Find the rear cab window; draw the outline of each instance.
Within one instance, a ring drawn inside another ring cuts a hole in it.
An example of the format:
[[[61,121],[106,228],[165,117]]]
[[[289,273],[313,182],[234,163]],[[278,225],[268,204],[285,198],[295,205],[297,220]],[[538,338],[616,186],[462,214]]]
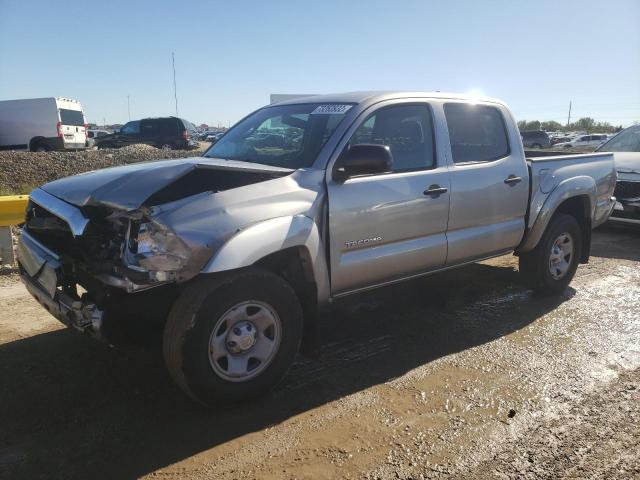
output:
[[[60,117],[60,121],[62,125],[76,126],[84,126],[85,124],[84,116],[82,111],[76,110],[65,109],[59,108]]]
[[[490,106],[461,103],[446,103],[444,107],[445,116],[448,128],[453,162],[459,164],[466,163],[489,162],[508,156],[511,152],[504,119],[498,108]]]

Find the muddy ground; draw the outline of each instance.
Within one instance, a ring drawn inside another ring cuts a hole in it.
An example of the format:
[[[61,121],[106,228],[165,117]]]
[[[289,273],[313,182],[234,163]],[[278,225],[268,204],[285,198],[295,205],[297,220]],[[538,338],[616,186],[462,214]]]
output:
[[[475,479],[640,478],[640,230],[609,227],[595,231],[592,261],[581,267],[563,298],[536,298],[518,284],[517,263],[509,256],[365,294],[336,304],[322,327],[323,346],[318,359],[300,359],[282,384],[266,397],[244,405],[209,411],[190,402],[171,382],[164,369],[159,348],[111,349],[61,327],[28,296],[13,274],[0,276],[0,478],[136,478],[179,479],[287,478],[310,479],[354,478],[464,478]]]

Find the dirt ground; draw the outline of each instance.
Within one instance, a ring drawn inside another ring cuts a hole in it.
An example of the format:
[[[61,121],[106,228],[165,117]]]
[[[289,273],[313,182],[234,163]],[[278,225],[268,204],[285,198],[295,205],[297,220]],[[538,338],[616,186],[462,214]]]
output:
[[[323,346],[317,359],[300,358],[286,379],[270,394],[251,403],[209,411],[191,402],[173,385],[164,369],[159,347],[112,349],[63,328],[30,298],[12,273],[0,276],[0,478],[88,478],[211,479],[454,478],[477,479],[640,478],[640,230],[608,226],[595,231],[591,262],[581,267],[563,298],[537,298],[518,284],[517,262],[510,256],[364,294],[336,303],[321,328]]]

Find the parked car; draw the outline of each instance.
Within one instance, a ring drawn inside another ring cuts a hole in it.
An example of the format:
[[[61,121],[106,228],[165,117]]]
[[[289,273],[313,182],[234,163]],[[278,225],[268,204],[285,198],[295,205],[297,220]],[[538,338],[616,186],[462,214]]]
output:
[[[94,140],[98,138],[103,137],[112,133],[106,130],[94,129],[89,129],[87,132],[87,137]]]
[[[87,128],[82,106],[77,100],[57,97],[0,101],[0,150],[21,150],[40,151],[82,149],[87,148]]]
[[[206,136],[204,140],[208,142],[214,143],[225,133],[223,132],[218,132],[214,133],[211,133]]]
[[[543,131],[522,131],[520,132],[523,144],[525,148],[548,148],[552,145],[549,137],[547,133]]]
[[[315,313],[336,298],[512,252],[520,256],[520,271],[527,285],[543,294],[561,294],[572,279],[579,263],[588,262],[592,228],[606,221],[612,209],[616,176],[612,154],[565,155],[527,160],[518,130],[509,109],[500,101],[453,94],[404,92],[368,93],[361,92],[296,99],[261,108],[239,122],[200,157],[135,164],[95,171],[51,182],[33,190],[18,247],[22,278],[32,295],[64,324],[105,339],[121,326],[147,318],[159,318],[164,329],[163,350],[168,370],[179,386],[193,398],[205,404],[241,400],[262,393],[282,378],[295,358],[304,329],[318,321]],[[155,324],[149,320],[142,331],[151,332]],[[287,126],[272,135],[274,124]]]
[[[569,142],[574,138],[576,137],[570,136],[563,136],[559,137],[551,137],[551,145],[554,146],[560,143],[564,143]]]
[[[582,147],[592,146],[596,147],[608,139],[606,134],[593,134],[591,135],[585,135],[579,136],[567,142],[561,142],[556,144],[557,147],[569,148]]]
[[[199,133],[198,138],[199,140],[204,141],[206,140],[208,136],[217,134],[219,132],[211,130],[209,130]]]
[[[108,148],[118,148],[129,145],[143,143],[167,150],[178,149],[191,149],[199,147],[196,138],[195,127],[189,122],[183,119],[175,117],[164,117],[162,118],[148,118],[129,122],[112,134],[102,136],[96,139],[96,145],[99,149]]]
[[[640,224],[640,125],[635,125],[625,129],[597,148],[596,152],[614,152],[614,157],[618,178],[616,189],[614,194],[617,201],[612,216],[612,220]]]

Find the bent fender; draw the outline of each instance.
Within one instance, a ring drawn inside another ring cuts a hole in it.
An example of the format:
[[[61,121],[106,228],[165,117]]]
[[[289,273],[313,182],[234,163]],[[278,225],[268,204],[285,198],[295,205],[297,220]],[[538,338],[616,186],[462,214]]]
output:
[[[325,303],[328,299],[330,293],[328,271],[317,226],[311,218],[303,215],[290,216],[273,218],[253,225],[239,232],[228,240],[216,253],[204,267],[200,273],[211,273],[231,270],[249,266],[270,254],[292,247],[304,247],[308,252],[318,292],[318,303]]]

